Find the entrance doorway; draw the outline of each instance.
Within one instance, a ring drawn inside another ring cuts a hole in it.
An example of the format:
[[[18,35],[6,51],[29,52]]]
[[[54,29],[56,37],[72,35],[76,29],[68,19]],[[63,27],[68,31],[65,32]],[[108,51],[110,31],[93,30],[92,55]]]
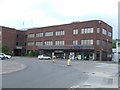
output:
[[[56,56],[56,58],[60,59],[64,59],[64,53],[54,53],[54,56]]]
[[[21,56],[21,54],[22,50],[20,49],[14,49],[14,56]]]

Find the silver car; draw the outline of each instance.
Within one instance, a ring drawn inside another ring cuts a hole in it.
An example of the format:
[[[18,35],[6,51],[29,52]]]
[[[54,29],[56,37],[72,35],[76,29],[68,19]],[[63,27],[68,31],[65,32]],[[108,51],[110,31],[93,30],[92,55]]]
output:
[[[5,53],[0,53],[0,55],[3,55],[4,57],[5,58],[10,59],[12,56],[4,54]]]

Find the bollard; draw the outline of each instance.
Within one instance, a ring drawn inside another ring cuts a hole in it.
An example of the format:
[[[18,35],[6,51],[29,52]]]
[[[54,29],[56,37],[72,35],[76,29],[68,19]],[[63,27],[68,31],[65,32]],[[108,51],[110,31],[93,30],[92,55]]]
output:
[[[71,66],[71,61],[72,60],[68,59],[67,64],[67,66]]]

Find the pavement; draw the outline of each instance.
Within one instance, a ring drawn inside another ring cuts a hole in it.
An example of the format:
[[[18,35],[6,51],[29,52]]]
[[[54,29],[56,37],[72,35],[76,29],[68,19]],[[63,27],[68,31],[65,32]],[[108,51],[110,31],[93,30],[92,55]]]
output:
[[[13,61],[15,62],[11,62],[10,60],[14,60],[14,58],[12,58],[10,59],[1,60],[0,62],[0,65],[1,69],[0,70],[0,74],[6,74],[16,72],[24,69],[28,66],[27,65],[20,63]]]
[[[70,88],[109,88],[107,87],[112,88],[118,88],[118,64],[116,63],[105,61],[78,61],[72,60],[71,62],[71,66],[76,69],[81,71],[82,72],[88,75],[89,75],[89,77],[86,82],[82,83],[84,84],[79,84],[71,86]],[[56,64],[63,66],[67,66],[67,61],[62,61],[61,63],[61,60],[56,60]]]

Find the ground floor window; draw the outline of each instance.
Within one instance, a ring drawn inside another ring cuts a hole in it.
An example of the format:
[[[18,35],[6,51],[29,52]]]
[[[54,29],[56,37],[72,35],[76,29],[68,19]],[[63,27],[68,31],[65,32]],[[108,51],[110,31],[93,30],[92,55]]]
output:
[[[89,51],[91,52],[85,51],[73,51],[67,50],[69,51],[65,50],[40,50],[42,51],[38,51],[42,54],[47,55],[51,57],[56,56],[57,59],[65,59],[78,60],[93,60],[94,58],[94,51]]]

